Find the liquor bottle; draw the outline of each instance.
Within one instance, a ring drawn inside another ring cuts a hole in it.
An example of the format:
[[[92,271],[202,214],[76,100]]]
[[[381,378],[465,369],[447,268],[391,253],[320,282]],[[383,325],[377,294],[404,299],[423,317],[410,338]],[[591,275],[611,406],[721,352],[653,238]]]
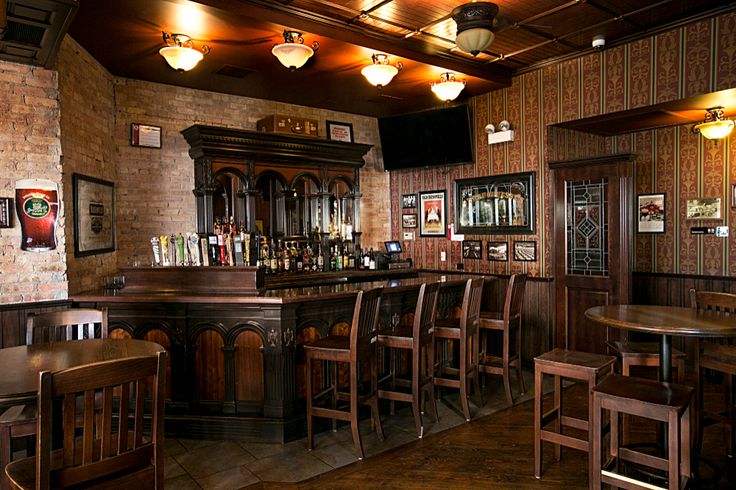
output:
[[[295,268],[297,273],[300,273],[304,271],[304,255],[303,250],[297,250],[296,253],[296,266]]]
[[[271,246],[269,250],[269,259],[271,271],[272,275],[278,273],[278,259],[276,254],[275,247],[273,242],[272,240]]]
[[[283,272],[290,272],[291,270],[291,260],[290,251],[287,243],[285,245],[281,253],[281,254],[283,258]]]
[[[370,269],[370,253],[366,251],[363,257],[364,269]],[[372,250],[371,248],[371,252],[372,254]]]
[[[365,270],[364,257],[364,253],[362,249],[359,249],[359,252],[356,258],[357,262],[357,266],[359,270]]]
[[[341,246],[342,254],[341,252],[343,270],[348,269],[349,263],[348,245],[347,247],[347,244],[343,250],[342,244]]]
[[[340,251],[337,245],[335,245],[334,248],[334,270],[338,271],[342,269],[342,257],[340,253]]]
[[[348,257],[348,269],[352,269],[351,270],[356,268],[356,257],[354,252],[354,248],[350,248],[350,253]]]
[[[317,254],[317,271],[319,272],[323,272],[324,268],[324,257],[322,251],[321,245],[318,244],[317,247],[318,247]]]
[[[374,253],[371,247],[369,254],[369,270],[376,270],[376,265]]]

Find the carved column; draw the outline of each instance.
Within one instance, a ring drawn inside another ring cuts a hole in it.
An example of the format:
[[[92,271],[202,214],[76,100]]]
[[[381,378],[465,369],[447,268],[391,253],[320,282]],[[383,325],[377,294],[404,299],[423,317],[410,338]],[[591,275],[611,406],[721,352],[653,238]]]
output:
[[[212,176],[212,164],[210,158],[201,157],[195,159],[195,188],[192,190],[196,198],[196,216],[197,232],[201,234],[212,233],[214,228],[213,201],[213,195],[216,189]]]
[[[235,362],[234,355],[236,350],[236,346],[226,346],[221,347],[224,359],[224,397],[222,409],[223,413],[236,413],[235,390]]]
[[[296,396],[296,377],[295,370],[296,363],[294,338],[295,340],[296,319],[295,308],[283,306],[272,309],[265,309],[264,314],[266,336],[264,348],[264,375],[265,379],[264,394],[264,417],[286,418],[294,412],[294,403]]]
[[[360,249],[361,243],[361,238],[362,234],[361,229],[361,223],[360,202],[362,195],[360,191],[360,169],[356,168],[354,172],[353,210],[353,230],[355,247]]]

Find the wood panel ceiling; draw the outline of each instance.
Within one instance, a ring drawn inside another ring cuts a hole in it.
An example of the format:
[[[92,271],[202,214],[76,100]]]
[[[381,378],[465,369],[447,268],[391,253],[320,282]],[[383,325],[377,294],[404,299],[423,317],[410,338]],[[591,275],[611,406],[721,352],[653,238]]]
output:
[[[552,61],[590,51],[593,35],[604,34],[608,47],[648,35],[664,27],[734,9],[734,2],[725,0],[498,0],[499,14],[494,23],[495,41],[476,57],[458,50],[454,44],[456,26],[449,13],[464,0],[201,0],[79,0],[80,6],[69,33],[115,76],[124,77],[375,116],[403,113],[442,105],[430,91],[430,82],[447,70],[457,73],[468,82],[459,100],[508,85],[511,76]],[[192,71],[180,74],[169,67],[157,51],[163,46],[161,32],[184,33],[195,39],[195,45],[208,44],[212,52]],[[320,49],[302,68],[291,73],[271,55],[271,46],[282,41],[283,29],[302,31],[306,43],[320,42]],[[359,72],[375,52],[389,53],[392,62],[403,62],[404,68],[389,85],[380,90],[367,83]]]

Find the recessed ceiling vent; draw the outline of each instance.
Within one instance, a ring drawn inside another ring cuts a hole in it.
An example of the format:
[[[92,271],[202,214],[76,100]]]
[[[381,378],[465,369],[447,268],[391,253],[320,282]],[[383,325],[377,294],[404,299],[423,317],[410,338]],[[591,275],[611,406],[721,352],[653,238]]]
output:
[[[254,71],[249,69],[232,65],[225,65],[214,73],[216,74],[229,77],[243,79]]]
[[[15,62],[50,67],[53,63],[60,44],[79,6],[77,0],[7,0],[7,2],[0,1],[0,5],[6,3],[6,11],[0,15],[0,59]],[[2,30],[3,16],[5,18],[6,30]]]

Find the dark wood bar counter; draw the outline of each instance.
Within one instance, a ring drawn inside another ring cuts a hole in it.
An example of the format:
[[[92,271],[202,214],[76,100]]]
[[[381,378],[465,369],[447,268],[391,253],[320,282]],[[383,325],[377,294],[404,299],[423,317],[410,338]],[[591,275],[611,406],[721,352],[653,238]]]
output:
[[[304,410],[304,371],[301,344],[331,334],[347,333],[357,291],[384,286],[381,325],[410,322],[419,286],[424,282],[441,281],[443,285],[439,308],[443,316],[452,315],[460,303],[465,276],[418,273],[414,271],[373,271],[306,275],[298,277],[301,287],[282,287],[290,282],[277,276],[272,290],[254,280],[249,289],[226,291],[210,270],[191,268],[141,268],[122,271],[126,278],[125,288],[114,291],[97,291],[75,295],[74,304],[84,307],[108,308],[110,337],[154,340],[169,351],[166,428],[168,434],[189,437],[253,440],[283,442],[300,437],[305,433]],[[157,287],[153,280],[141,280],[147,273],[170,274],[175,280],[162,280],[166,287]],[[250,268],[221,268],[220,273],[241,277]],[[489,277],[488,284],[495,286],[495,278]]]

